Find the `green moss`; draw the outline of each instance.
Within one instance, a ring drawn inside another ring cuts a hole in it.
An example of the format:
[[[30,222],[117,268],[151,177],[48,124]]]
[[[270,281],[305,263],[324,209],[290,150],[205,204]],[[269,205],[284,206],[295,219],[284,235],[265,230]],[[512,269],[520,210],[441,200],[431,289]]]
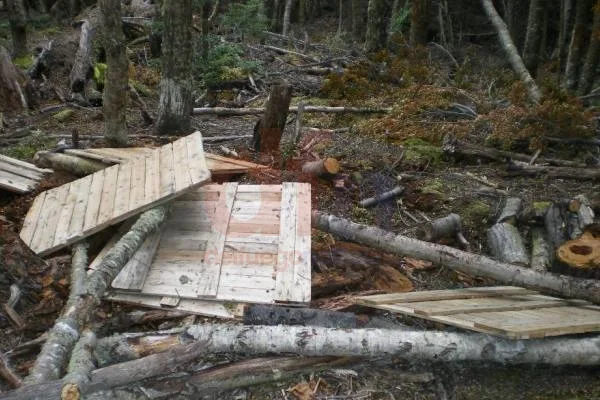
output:
[[[31,56],[27,55],[22,57],[16,58],[13,60],[13,64],[18,67],[22,69],[28,69],[33,63],[33,59]]]
[[[366,209],[358,206],[354,206],[350,211],[351,216],[353,221],[357,222],[358,223],[367,225],[371,225],[374,223],[374,219],[370,212]]]
[[[421,187],[421,192],[425,194],[431,194],[439,196],[444,196],[445,191],[446,188],[444,184],[440,179],[436,178],[434,179],[428,180],[425,185]]]
[[[5,155],[11,157],[23,160],[31,160],[37,151],[48,150],[55,146],[56,140],[48,137],[39,132],[38,132],[26,138],[18,144],[1,149],[0,152]]]
[[[486,222],[490,216],[491,212],[491,207],[486,203],[480,200],[474,200],[465,206],[462,211],[462,217],[463,221],[467,224],[478,224],[482,222]]]
[[[107,64],[103,63],[96,63],[94,66],[94,70],[93,79],[96,85],[96,88],[101,91],[103,89],[105,81],[105,77],[107,66]]]
[[[443,153],[440,147],[433,145],[428,142],[418,138],[410,138],[405,140],[402,144],[404,148],[404,152],[403,163],[412,166],[420,166],[428,164],[432,166],[439,166],[442,162],[442,157]]]
[[[69,120],[74,114],[74,110],[68,108],[58,112],[52,116],[56,121],[61,122],[65,122]]]

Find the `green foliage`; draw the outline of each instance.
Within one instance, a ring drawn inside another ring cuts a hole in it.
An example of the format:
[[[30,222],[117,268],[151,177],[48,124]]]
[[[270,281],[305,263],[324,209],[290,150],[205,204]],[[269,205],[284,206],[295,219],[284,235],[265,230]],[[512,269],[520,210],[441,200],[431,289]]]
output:
[[[13,60],[13,64],[18,67],[22,69],[28,69],[33,63],[33,59],[31,56],[27,55],[22,57],[16,58]]]
[[[96,87],[97,90],[102,91],[103,87],[104,87],[106,70],[107,68],[107,64],[103,63],[96,63],[94,66],[94,70],[93,79],[95,83]]]
[[[74,110],[68,108],[53,114],[52,118],[59,122],[65,122],[69,120],[74,114]]]
[[[429,164],[436,166],[441,165],[443,153],[440,147],[433,145],[426,141],[419,138],[408,138],[402,143],[405,150],[403,161],[404,164],[417,167]]]
[[[0,152],[5,155],[11,157],[23,160],[31,160],[36,152],[38,151],[51,149],[56,143],[56,139],[49,138],[40,131],[38,131],[31,135],[25,138],[18,144],[4,148]]]
[[[242,59],[243,51],[240,45],[224,42],[220,42],[215,45],[210,47],[207,58],[205,61],[201,57],[197,57],[194,64],[196,67],[195,76],[197,82],[203,81],[205,85],[209,86],[220,82],[240,79],[244,79],[248,73],[255,72],[261,63]],[[211,37],[212,41],[214,42],[214,37]]]
[[[266,29],[267,25],[267,19],[264,13],[262,0],[249,0],[245,2],[235,3],[231,4],[226,13],[221,16],[221,24],[231,28],[233,35],[242,41],[246,38],[259,36],[262,31]]]
[[[410,18],[411,10],[410,3],[407,2],[393,17],[391,21],[389,30],[391,35],[401,35],[409,30],[410,24]]]
[[[361,224],[368,225],[373,225],[374,221],[374,217],[367,209],[357,206],[353,206],[350,212],[353,221]]]

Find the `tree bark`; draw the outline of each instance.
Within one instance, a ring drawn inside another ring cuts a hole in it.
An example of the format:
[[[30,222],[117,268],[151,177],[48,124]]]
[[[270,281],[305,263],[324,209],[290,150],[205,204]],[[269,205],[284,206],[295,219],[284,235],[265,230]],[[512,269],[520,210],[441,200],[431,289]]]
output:
[[[313,211],[313,228],[319,229],[340,236],[345,239],[357,242],[386,251],[433,262],[464,273],[491,278],[502,282],[536,288],[564,296],[584,299],[600,304],[600,281],[579,279],[548,273],[539,273],[527,268],[495,261],[485,256],[464,252],[451,247],[434,244],[391,233],[376,227],[365,226],[337,217]]]
[[[436,219],[425,224],[422,228],[422,235],[424,240],[428,242],[435,242],[441,239],[457,239],[465,246],[469,244],[462,234],[462,223],[459,215],[451,212],[448,216]]]
[[[7,0],[8,11],[9,15],[9,21],[11,32],[13,47],[13,53],[15,58],[26,57],[29,53],[27,46],[27,37],[26,18],[27,16],[25,6],[23,0]]]
[[[107,167],[107,164],[102,162],[61,153],[54,153],[47,151],[38,151],[34,157],[34,164],[41,168],[50,168],[56,170],[60,170],[69,172],[79,177],[82,177],[91,174]]]
[[[579,227],[581,231],[585,231],[588,227],[594,224],[595,214],[592,208],[591,208],[589,200],[583,195],[579,195],[572,199],[569,203],[569,211],[576,213],[578,217]]]
[[[428,38],[428,26],[429,22],[430,0],[412,0],[411,16],[410,37],[410,45],[414,47],[419,45],[423,46],[427,44]]]
[[[367,198],[360,201],[359,204],[362,207],[369,207],[373,206],[382,202],[393,198],[403,193],[405,187],[397,186],[390,190],[380,194],[373,197]]]
[[[26,110],[28,107],[24,92],[21,86],[21,83],[25,78],[14,65],[8,52],[4,47],[0,46],[0,108],[5,111],[19,111]]]
[[[307,162],[302,166],[302,172],[313,176],[322,177],[330,177],[338,173],[340,169],[339,162],[334,158],[325,158],[325,159]]]
[[[589,34],[589,22],[592,11],[592,0],[577,0],[576,4],[575,19],[570,42],[563,83],[564,87],[569,90],[574,90],[577,88],[584,54]]]
[[[536,76],[542,38],[542,34],[544,29],[544,14],[547,6],[546,4],[547,0],[530,0],[528,20],[526,36],[523,52],[523,59],[525,66],[532,76]]]
[[[365,50],[368,52],[374,52],[385,48],[387,41],[387,26],[392,4],[392,0],[369,0],[367,14],[367,26],[366,33]]]
[[[289,32],[290,23],[292,6],[293,4],[293,0],[286,0],[283,17],[283,20],[282,35],[287,36]]]
[[[565,68],[568,46],[567,45],[569,41],[573,3],[573,0],[561,0],[560,13],[558,45],[558,54],[559,60],[558,77],[559,83]]]
[[[176,2],[172,1],[166,2],[164,6],[163,19],[164,27],[162,45],[162,69],[159,106],[156,128],[156,132],[161,135],[177,133],[184,134],[190,129],[191,113],[193,105],[192,92],[192,64],[193,60],[192,41],[192,0],[183,0]]]
[[[110,146],[121,147],[126,146],[128,142],[128,137],[126,121],[127,98],[126,94],[128,86],[128,60],[126,55],[125,38],[122,28],[121,15],[121,0],[99,0],[99,5],[103,30],[104,46],[106,54],[107,67],[103,97],[104,129],[104,136]]]
[[[63,380],[65,383],[61,391],[61,400],[79,400],[81,397],[81,388],[85,386],[91,379],[91,374],[95,367],[93,356],[93,352],[97,342],[96,335],[91,331],[86,331],[78,341],[73,349],[73,354],[69,363],[68,370],[68,374]]]
[[[517,228],[513,225],[504,222],[496,224],[489,229],[487,233],[488,245],[493,257],[500,262],[524,266],[529,265],[529,259],[521,236]]]
[[[501,214],[496,223],[501,223],[506,222],[515,226],[519,215],[521,211],[522,203],[522,199],[515,197],[507,198]]]
[[[543,228],[539,227],[533,227],[531,233],[532,237],[531,266],[532,269],[539,272],[548,272],[551,268],[551,258],[550,254],[551,250],[545,236],[545,232]]]
[[[582,73],[579,81],[578,90],[578,94],[581,96],[588,94],[592,89],[598,66],[600,59],[600,1],[596,1],[592,11],[594,15],[590,41],[584,63],[582,69]]]
[[[254,135],[253,146],[256,151],[263,152],[270,152],[279,151],[279,145],[285,126],[290,102],[292,94],[292,89],[288,82],[284,82],[273,86],[263,115],[256,125]]]
[[[95,33],[95,29],[88,20],[84,20],[81,26],[81,31],[78,50],[77,50],[69,78],[71,91],[74,93],[84,92],[88,80],[92,78],[93,74],[93,66],[92,55],[93,51],[92,46],[92,42]]]

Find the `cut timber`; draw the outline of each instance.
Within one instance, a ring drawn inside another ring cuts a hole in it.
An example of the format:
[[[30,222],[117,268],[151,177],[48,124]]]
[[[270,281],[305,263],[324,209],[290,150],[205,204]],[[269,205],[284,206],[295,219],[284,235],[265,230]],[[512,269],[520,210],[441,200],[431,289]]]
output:
[[[43,178],[52,171],[48,169],[41,169],[32,164],[15,159],[6,156],[0,155],[0,188],[20,194],[27,193],[35,189]]]
[[[506,199],[504,207],[500,216],[497,221],[497,223],[501,223],[505,222],[512,225],[515,225],[518,217],[521,210],[522,204],[522,199],[515,197],[510,197]]]
[[[265,108],[265,112],[257,123],[254,129],[253,146],[255,150],[261,153],[279,151],[279,146],[282,135],[285,128],[287,116],[292,94],[292,87],[285,81],[280,84],[276,84],[272,88]]]
[[[422,232],[423,240],[430,242],[435,242],[441,239],[456,239],[464,246],[468,246],[469,244],[462,234],[462,226],[460,216],[451,212],[448,216],[436,219],[425,224],[422,228]]]
[[[365,296],[356,298],[356,303],[455,326],[462,328],[513,339],[528,339],[579,333],[600,331],[600,308],[582,300],[568,300],[531,293],[525,290],[521,293],[517,287],[485,287],[479,288],[386,295]]]
[[[130,163],[110,167],[70,183],[42,193],[35,200],[25,219],[21,237],[37,254],[46,255],[80,240],[152,207],[166,202],[194,188],[206,183],[210,178],[203,152],[201,136],[198,132],[153,151],[150,156],[137,159]]]
[[[600,168],[592,168],[594,167],[584,168],[558,167],[552,166],[534,166],[523,163],[510,162],[507,166],[507,176],[536,176],[540,175],[549,178],[573,179],[578,180],[600,180]]]
[[[600,278],[600,233],[596,233],[591,230],[585,232],[577,239],[568,241],[558,248],[557,253],[558,259],[563,263],[567,265],[563,267],[563,272],[579,277],[592,278]]]
[[[339,162],[334,158],[325,158],[325,159],[307,162],[302,166],[302,172],[308,174],[315,176],[322,177],[329,177],[338,173],[340,169]]]
[[[594,224],[594,220],[595,216],[593,209],[591,208],[589,200],[583,195],[579,195],[570,201],[569,206],[569,212],[577,213],[578,219],[579,227],[583,232],[590,226]]]
[[[529,259],[521,236],[518,230],[515,226],[505,222],[501,223],[498,223],[491,227],[487,232],[488,245],[494,258],[502,262],[524,266],[529,265]]]
[[[261,115],[265,112],[265,108],[235,108],[213,107],[208,107],[204,108],[193,108],[193,115],[235,116],[256,115]],[[316,106],[304,105],[303,110],[304,113],[364,113],[368,114],[373,113],[389,113],[392,108],[368,108],[346,107],[338,107]],[[299,108],[295,106],[291,106],[288,110],[289,113],[298,113]]]
[[[400,195],[404,191],[404,187],[400,186],[393,187],[393,189],[373,197],[361,200],[359,203],[361,207],[369,207],[373,206],[382,202]]]
[[[600,281],[589,279],[580,279],[549,273],[542,273],[515,265],[499,262],[481,255],[461,251],[451,247],[426,242],[389,232],[376,227],[357,224],[345,219],[318,212],[313,212],[313,228],[334,234],[346,239],[389,252],[403,255],[422,260],[427,260],[467,274],[486,277],[510,284],[536,288],[559,294],[566,297],[574,297],[591,301],[600,304]]]
[[[310,184],[286,183],[282,185],[239,185],[235,182],[222,185],[209,185],[184,195],[175,202],[156,249],[143,247],[135,254],[134,259],[153,260],[144,272],[146,276],[141,285],[131,285],[131,275],[125,268],[113,283],[114,292],[112,298],[116,299],[123,291],[136,292],[146,301],[151,297],[155,304],[161,304],[157,298],[165,297],[179,300],[173,306],[179,310],[183,299],[267,303],[281,302],[304,303],[310,301],[311,268],[310,263]],[[195,313],[212,314],[221,311],[209,310],[202,312],[200,302]]]

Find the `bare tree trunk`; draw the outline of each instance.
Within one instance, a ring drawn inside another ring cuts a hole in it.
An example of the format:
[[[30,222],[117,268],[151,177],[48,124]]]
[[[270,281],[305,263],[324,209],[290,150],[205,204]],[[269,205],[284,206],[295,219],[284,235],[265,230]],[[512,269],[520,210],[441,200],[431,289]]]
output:
[[[4,47],[0,46],[0,107],[3,111],[14,110],[19,111],[28,109],[28,106],[24,91],[21,86],[21,83],[25,78],[19,70],[14,65],[8,52]]]
[[[525,66],[511,38],[505,23],[497,12],[493,4],[492,0],[481,0],[483,6],[485,11],[498,33],[500,42],[504,50],[515,73],[526,86],[530,100],[534,103],[539,103],[541,98],[541,94],[538,87]]]
[[[594,15],[591,35],[587,53],[583,67],[578,89],[578,94],[583,95],[588,94],[593,87],[594,80],[600,59],[600,1],[597,0],[593,8]]]
[[[362,2],[358,0],[352,0],[351,4],[352,6],[352,31],[353,35],[357,37],[360,42],[364,27],[364,22],[362,6]]]
[[[572,14],[573,0],[561,0],[560,16],[559,29],[558,48],[559,66],[558,73],[559,83],[561,78],[564,71],[567,55],[567,45],[570,31]]]
[[[278,151],[282,134],[285,127],[288,110],[291,99],[292,89],[288,82],[284,82],[273,86],[266,106],[264,114],[255,127],[254,136],[254,147],[256,151],[265,152],[271,152]]]
[[[546,6],[546,0],[531,0],[530,3],[528,21],[527,30],[523,54],[523,59],[525,66],[534,77],[536,75],[538,63],[538,58],[542,39],[544,16]]]
[[[410,46],[426,45],[428,38],[429,10],[430,9],[429,4],[432,2],[429,0],[412,0],[410,35]]]
[[[507,25],[511,37],[515,46],[518,50],[522,50],[526,34],[527,22],[522,16],[528,11],[528,1],[518,0],[507,0],[503,2],[505,6],[503,10],[503,16],[504,20]]]
[[[577,0],[575,20],[570,43],[563,84],[566,89],[573,90],[577,88],[586,45],[589,34],[588,22],[589,22],[592,9],[592,0]]]
[[[128,139],[126,116],[128,84],[128,60],[126,55],[125,38],[122,30],[121,15],[121,0],[99,0],[99,4],[101,15],[102,28],[104,33],[104,46],[106,53],[107,67],[103,97],[104,129],[104,135],[109,145],[118,147],[127,145]]]
[[[177,133],[189,133],[192,108],[192,64],[193,60],[192,41],[192,0],[182,0],[177,2],[173,1],[165,2],[163,17],[164,25],[162,47],[162,64],[161,89],[156,129],[157,133],[163,135]]]
[[[291,13],[292,6],[293,4],[293,0],[286,0],[284,12],[283,16],[283,20],[282,35],[287,36],[289,32]]]
[[[366,35],[365,50],[369,52],[373,52],[384,48],[387,42],[387,26],[392,4],[390,0],[369,0],[367,16],[367,26]]]
[[[13,53],[15,58],[23,57],[28,54],[27,43],[26,15],[26,11],[23,0],[7,0],[7,3],[9,15],[9,20],[13,46]]]
[[[85,19],[81,25],[81,31],[78,49],[73,63],[73,67],[69,76],[71,92],[75,93],[80,92],[84,92],[87,82],[93,75],[93,66],[92,55],[93,51],[92,46],[92,42],[95,32],[95,28]]]

